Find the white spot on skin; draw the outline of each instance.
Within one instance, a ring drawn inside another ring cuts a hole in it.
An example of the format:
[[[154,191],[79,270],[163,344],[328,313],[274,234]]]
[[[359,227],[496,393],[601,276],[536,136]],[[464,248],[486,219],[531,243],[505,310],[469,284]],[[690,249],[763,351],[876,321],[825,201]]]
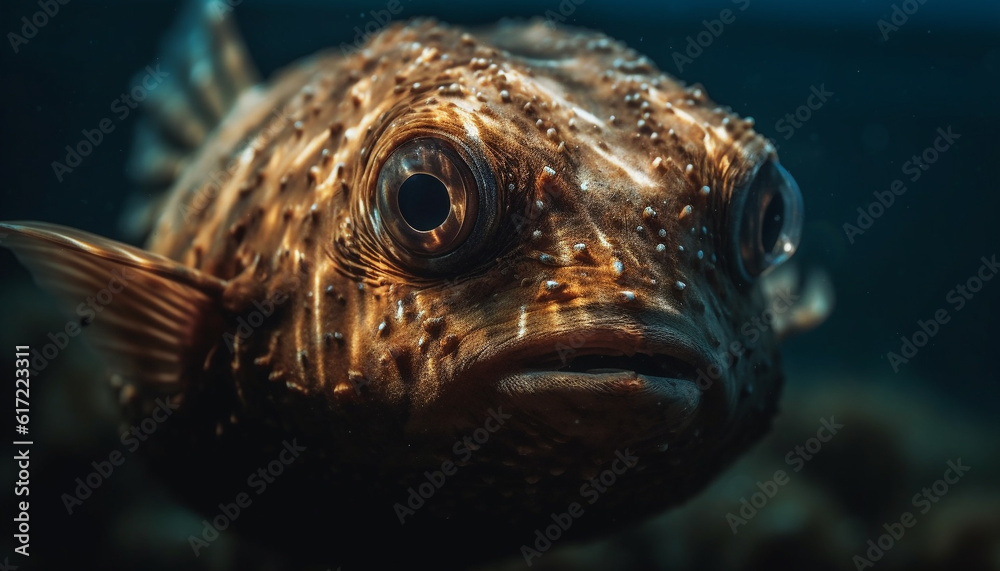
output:
[[[690,205],[686,205],[682,210],[680,214],[679,213],[679,218],[683,218],[693,213],[693,207]]]
[[[403,301],[401,300],[397,300],[397,307],[396,316],[397,320],[401,321],[403,319],[404,315]]]
[[[527,310],[525,304],[520,307],[519,323],[518,328],[518,338],[524,337],[526,333],[526,322]]]
[[[626,301],[629,302],[635,301],[636,297],[635,293],[631,291],[623,291],[621,292]]]
[[[558,281],[552,280],[547,280],[545,283],[545,288],[550,291],[553,290],[557,289],[561,285]]]
[[[616,259],[612,263],[612,269],[617,276],[621,276],[624,270],[624,265],[620,260]]]
[[[686,288],[686,284],[685,283],[681,281],[677,281],[675,285],[676,285],[677,289],[682,290],[683,290]]]

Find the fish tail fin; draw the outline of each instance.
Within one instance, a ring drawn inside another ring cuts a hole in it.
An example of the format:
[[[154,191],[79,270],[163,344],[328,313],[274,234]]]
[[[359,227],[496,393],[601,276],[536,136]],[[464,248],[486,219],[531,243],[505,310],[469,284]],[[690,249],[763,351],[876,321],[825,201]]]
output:
[[[194,0],[186,7],[182,16],[164,40],[158,62],[139,72],[132,84],[150,87],[142,104],[145,115],[138,121],[127,171],[129,176],[142,190],[128,200],[120,225],[123,235],[134,241],[142,241],[151,230],[167,189],[177,180],[193,153],[234,106],[241,95],[259,82],[259,74],[237,29],[230,4],[219,0]]]
[[[123,386],[137,397],[180,393],[187,380],[205,366],[226,325],[219,302],[228,283],[158,255],[85,232],[57,225],[37,222],[0,222],[1,245],[10,249],[30,271],[37,282],[54,296],[73,318],[56,336],[67,340],[78,335],[84,336],[107,362],[110,374],[119,376]]]

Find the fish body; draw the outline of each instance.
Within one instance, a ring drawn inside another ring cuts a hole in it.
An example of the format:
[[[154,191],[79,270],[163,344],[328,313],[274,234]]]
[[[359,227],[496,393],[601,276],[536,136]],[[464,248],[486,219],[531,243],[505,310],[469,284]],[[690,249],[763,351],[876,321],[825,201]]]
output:
[[[195,506],[210,516],[245,487],[257,469],[290,449],[301,450],[235,523],[247,532],[312,560],[452,564],[506,554],[534,541],[532,531],[577,504],[586,510],[572,525],[577,539],[608,532],[686,500],[767,430],[782,382],[777,341],[803,316],[769,284],[767,273],[795,252],[801,226],[801,195],[767,139],[753,130],[753,122],[714,104],[700,86],[684,86],[638,53],[598,33],[534,22],[505,24],[470,32],[425,19],[387,26],[356,53],[324,52],[290,67],[263,86],[229,81],[226,110],[179,167],[144,250],[40,222],[4,224],[9,246],[61,298],[77,300],[112,271],[126,272],[132,282],[87,325],[106,356],[129,421],[141,419],[166,398],[178,411],[143,451],[158,473]],[[375,555],[354,546],[372,533],[399,548]],[[622,484],[600,483],[610,469]]]

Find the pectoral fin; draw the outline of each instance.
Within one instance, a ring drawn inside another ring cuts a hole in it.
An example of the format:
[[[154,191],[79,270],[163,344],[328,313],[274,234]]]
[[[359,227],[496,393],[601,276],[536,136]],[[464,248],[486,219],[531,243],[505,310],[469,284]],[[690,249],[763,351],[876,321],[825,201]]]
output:
[[[6,234],[0,245],[9,248],[31,272],[37,282],[54,296],[82,327],[81,334],[106,358],[110,371],[139,386],[165,392],[177,392],[192,367],[200,368],[224,322],[219,301],[227,282],[152,253],[85,232],[57,225],[37,222],[0,223],[0,234]]]
[[[786,263],[763,278],[762,288],[769,307],[785,308],[776,312],[772,326],[780,338],[785,338],[817,327],[828,318],[834,308],[835,296],[832,283],[825,270],[813,269],[803,281],[795,263]],[[788,305],[775,303],[777,299],[791,300]]]

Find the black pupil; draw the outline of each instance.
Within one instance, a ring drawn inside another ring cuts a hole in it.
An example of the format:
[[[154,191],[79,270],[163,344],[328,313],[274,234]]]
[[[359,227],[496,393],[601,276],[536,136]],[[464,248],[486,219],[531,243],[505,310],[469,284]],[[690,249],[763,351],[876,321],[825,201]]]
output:
[[[766,208],[762,222],[761,233],[761,243],[765,252],[769,252],[773,250],[777,242],[783,227],[784,201],[781,194],[779,193],[773,196]]]
[[[444,183],[432,175],[420,173],[412,175],[404,181],[399,190],[398,195],[399,210],[405,221],[414,229],[420,231],[429,231],[435,229],[447,220],[451,207],[450,194]]]

